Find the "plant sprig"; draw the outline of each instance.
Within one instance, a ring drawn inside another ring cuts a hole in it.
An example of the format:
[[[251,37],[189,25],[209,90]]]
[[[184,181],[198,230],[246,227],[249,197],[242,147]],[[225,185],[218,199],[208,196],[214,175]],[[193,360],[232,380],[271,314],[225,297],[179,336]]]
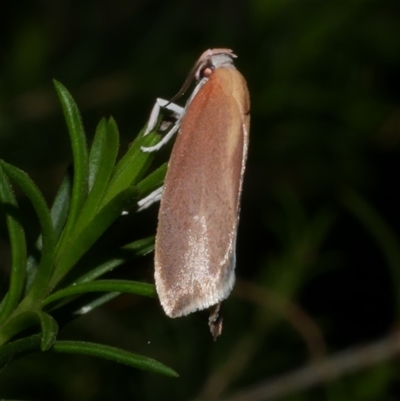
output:
[[[88,148],[80,112],[70,93],[60,82],[54,81],[55,88],[61,104],[68,129],[73,155],[73,174],[68,170],[50,210],[36,185],[25,172],[4,161],[0,160],[0,204],[4,210],[10,239],[12,262],[9,287],[0,304],[0,367],[25,354],[40,351],[82,353],[116,361],[141,369],[176,377],[176,372],[155,360],[101,344],[70,341],[56,341],[60,323],[53,312],[61,305],[65,308],[71,305],[71,314],[93,309],[121,293],[127,293],[155,297],[154,285],[126,280],[98,279],[130,258],[152,251],[154,242],[153,237],[140,240],[116,250],[103,260],[96,261],[89,271],[78,272],[74,271],[77,264],[121,214],[125,210],[133,206],[142,197],[148,194],[162,184],[166,169],[165,164],[145,177],[155,155],[142,152],[140,146],[153,146],[160,138],[156,131],[144,136],[142,131],[119,162],[116,162],[119,146],[119,131],[114,119],[102,119],[98,125],[91,148]],[[28,256],[24,228],[21,222],[19,208],[10,181],[20,187],[32,204],[40,225],[41,233],[36,245],[40,257]],[[88,294],[99,292],[103,295],[76,310],[76,301]],[[72,274],[74,280],[64,280]]]

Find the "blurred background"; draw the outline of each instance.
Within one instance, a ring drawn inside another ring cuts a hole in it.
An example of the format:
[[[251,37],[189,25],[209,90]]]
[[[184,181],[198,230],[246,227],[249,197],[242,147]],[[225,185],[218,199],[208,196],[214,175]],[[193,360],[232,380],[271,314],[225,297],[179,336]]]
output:
[[[400,401],[400,196],[398,191],[400,164],[400,4],[394,0],[364,1],[204,0],[200,1],[120,0],[85,1],[53,0],[20,0],[3,3],[0,19],[1,67],[0,157],[28,171],[50,203],[72,158],[67,131],[51,79],[62,81],[79,104],[89,141],[101,116],[114,116],[122,136],[122,154],[145,124],[156,97],[171,98],[180,87],[196,59],[206,48],[229,47],[239,56],[235,64],[247,80],[251,97],[251,135],[237,246],[237,285],[224,306],[224,331],[214,344],[208,330],[206,314],[200,313],[172,321],[164,315],[157,301],[125,295],[67,325],[60,333],[60,339],[96,341],[155,358],[179,372],[180,379],[170,379],[90,357],[55,354],[35,354],[12,363],[0,373],[0,398],[48,401],[137,400],[267,400]],[[114,227],[121,245],[156,232],[157,205],[138,215],[131,215]],[[118,269],[115,276],[153,282],[153,255],[149,255]],[[0,223],[0,287],[6,288],[10,260],[4,218]],[[38,234],[37,222],[28,201],[17,191],[31,243]],[[168,150],[160,158],[168,158]]]

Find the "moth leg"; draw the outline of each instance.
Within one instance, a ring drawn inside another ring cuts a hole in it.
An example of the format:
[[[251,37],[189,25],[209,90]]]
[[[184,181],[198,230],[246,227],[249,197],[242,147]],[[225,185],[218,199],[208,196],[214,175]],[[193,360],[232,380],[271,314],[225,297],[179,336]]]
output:
[[[149,147],[141,147],[142,152],[153,152],[158,150],[169,141],[172,137],[178,130],[180,125],[180,121],[184,113],[185,109],[175,103],[171,103],[165,99],[157,98],[156,102],[151,112],[149,120],[145,131],[144,136],[153,130],[157,122],[161,109],[164,108],[171,111],[176,120],[172,127],[162,139],[159,143],[153,146]]]
[[[221,335],[222,331],[223,322],[222,311],[222,304],[221,302],[217,304],[210,308],[209,325],[210,331],[213,337],[213,340],[216,341],[217,337]]]
[[[171,103],[167,100],[161,98],[157,98],[150,115],[144,135],[145,136],[151,131],[153,130],[157,122],[161,109],[164,108],[172,112],[176,119],[178,119],[182,116],[184,112],[184,108],[174,103]]]
[[[147,196],[139,201],[137,203],[138,207],[138,211],[141,211],[147,208],[152,205],[152,204],[157,202],[160,201],[163,189],[163,185],[161,187],[155,190]]]

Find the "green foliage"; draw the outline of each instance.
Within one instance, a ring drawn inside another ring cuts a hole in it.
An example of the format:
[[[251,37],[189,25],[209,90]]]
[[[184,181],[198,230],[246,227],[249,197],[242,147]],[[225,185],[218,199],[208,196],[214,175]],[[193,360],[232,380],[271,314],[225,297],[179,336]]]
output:
[[[110,8],[97,1],[62,2],[18,0],[5,8],[1,71],[0,158],[28,171],[47,199],[58,191],[54,183],[62,182],[50,211],[57,249],[68,217],[74,179],[71,168],[61,181],[60,169],[70,157],[68,138],[60,120],[49,78],[56,75],[72,89],[85,120],[85,130],[91,143],[81,167],[86,173],[86,222],[78,218],[77,222],[85,225],[97,216],[98,223],[109,224],[97,213],[98,201],[107,202],[122,189],[124,178],[139,173],[133,186],[144,196],[152,189],[142,187],[148,179],[162,180],[164,166],[147,176],[147,164],[132,162],[139,147],[131,147],[125,157],[121,150],[140,130],[139,124],[157,95],[167,99],[177,92],[195,59],[208,47],[229,47],[239,56],[234,63],[247,81],[251,99],[250,147],[244,183],[237,243],[237,282],[224,307],[224,335],[213,344],[202,312],[174,320],[164,317],[157,302],[127,295],[102,308],[98,308],[119,295],[120,291],[97,292],[105,279],[128,279],[121,274],[124,261],[146,254],[154,244],[155,209],[127,217],[134,225],[119,221],[81,257],[79,246],[88,247],[97,233],[87,226],[70,257],[49,269],[74,266],[39,304],[39,310],[53,317],[61,327],[64,307],[72,318],[87,313],[61,329],[57,340],[75,339],[113,345],[155,358],[180,371],[182,379],[178,381],[90,357],[42,352],[16,360],[0,373],[0,399],[68,401],[230,399],[230,395],[270,383],[270,392],[260,399],[319,401],[399,400],[400,360],[389,337],[400,327],[400,224],[396,189],[400,155],[400,81],[399,1],[208,1],[200,3],[177,1],[115,1]],[[47,274],[39,251],[30,252],[38,227],[36,215],[23,197],[18,197],[19,209],[8,200],[0,219],[0,293],[9,288],[9,295],[1,307],[12,310],[33,285],[37,274]],[[40,349],[45,316],[31,315],[32,326],[5,345],[23,353]],[[318,358],[335,359],[348,351],[359,363],[357,370],[346,371],[347,361],[325,376],[319,371]],[[104,113],[114,114],[120,129],[119,160],[110,175],[98,172],[115,162],[115,125],[102,119],[94,141],[95,124]],[[133,281],[152,273],[151,257],[136,260]],[[51,301],[51,296],[60,296],[73,285],[89,284],[94,291],[86,295],[77,293]],[[369,361],[364,345],[383,344],[382,361]],[[117,233],[122,248],[109,251],[102,246],[111,233]],[[302,373],[313,366],[319,379],[315,383]],[[27,274],[22,289],[14,273]],[[45,337],[43,348],[52,340],[50,324]],[[19,186],[4,170],[6,181]],[[7,183],[0,188],[7,198]],[[96,180],[97,173],[105,175],[105,180]],[[106,186],[109,199],[101,196]],[[9,266],[14,275],[7,281]]]
[[[9,288],[0,305],[0,367],[25,354],[40,351],[86,354],[111,360],[137,368],[174,377],[178,376],[173,370],[150,358],[100,344],[75,341],[57,341],[58,327],[66,323],[54,313],[61,307],[77,314],[76,305],[81,298],[78,315],[91,310],[122,293],[128,293],[151,297],[156,297],[154,286],[150,284],[125,280],[97,279],[134,256],[142,255],[152,250],[154,238],[146,238],[129,244],[98,261],[88,270],[74,271],[77,264],[106,231],[119,217],[123,211],[134,206],[139,199],[158,187],[162,182],[165,172],[165,165],[144,178],[154,156],[140,151],[140,147],[154,145],[160,137],[154,132],[144,137],[142,132],[133,143],[126,155],[116,164],[119,142],[118,128],[113,118],[100,120],[90,151],[88,149],[80,113],[71,95],[61,83],[53,81],[65,116],[72,147],[73,159],[73,175],[66,174],[51,209],[47,207],[46,201],[36,185],[25,172],[4,161],[0,161],[0,201],[5,213],[11,246],[12,262]],[[41,234],[36,246],[41,257],[27,256],[25,232],[10,181],[20,187],[33,206],[40,224]],[[83,296],[95,292],[103,293],[101,297],[87,302]],[[72,281],[65,277],[74,273]]]

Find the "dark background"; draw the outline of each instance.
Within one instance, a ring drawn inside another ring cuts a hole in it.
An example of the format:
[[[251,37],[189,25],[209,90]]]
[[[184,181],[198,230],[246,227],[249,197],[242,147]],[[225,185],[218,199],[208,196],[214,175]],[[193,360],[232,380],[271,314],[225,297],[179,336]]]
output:
[[[237,286],[225,305],[224,333],[214,344],[208,331],[206,315],[201,313],[177,320],[167,319],[156,301],[126,295],[66,326],[59,338],[102,342],[155,358],[180,372],[180,379],[170,379],[101,360],[79,356],[47,354],[29,356],[8,366],[0,375],[0,398],[39,400],[158,400],[219,399],[265,380],[273,380],[325,356],[332,358],[338,351],[383,341],[400,325],[400,215],[399,211],[400,129],[400,7],[398,1],[280,1],[276,0],[126,1],[19,0],[6,2],[0,15],[1,71],[0,157],[27,170],[51,203],[71,158],[67,129],[51,82],[54,77],[69,88],[81,110],[87,134],[90,139],[101,116],[114,116],[122,136],[122,152],[146,122],[156,97],[171,98],[179,88],[198,56],[208,48],[229,47],[239,56],[235,64],[247,80],[251,98],[251,135],[237,247]],[[378,400],[400,400],[400,364],[391,353],[382,363],[363,364],[353,374],[332,376],[310,389],[306,387],[281,400]],[[137,216],[129,217],[118,225],[117,234],[123,243],[155,233],[157,206]],[[118,270],[117,277],[153,281],[153,263],[151,254]],[[0,222],[0,286],[6,287],[9,258],[5,224]],[[26,227],[33,243],[38,231],[29,203],[20,195],[19,202],[25,214]]]

